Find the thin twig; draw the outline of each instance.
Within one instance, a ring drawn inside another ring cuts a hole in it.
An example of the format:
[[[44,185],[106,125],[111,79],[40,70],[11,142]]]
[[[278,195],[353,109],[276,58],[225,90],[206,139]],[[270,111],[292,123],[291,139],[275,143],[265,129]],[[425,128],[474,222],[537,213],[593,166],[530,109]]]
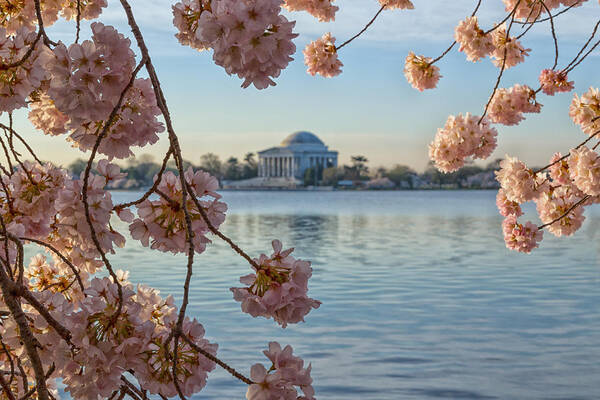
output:
[[[345,46],[350,43],[361,35],[374,23],[377,18],[385,8],[387,6],[383,5],[377,12],[372,19],[368,22],[364,28],[352,37],[343,43],[339,46],[336,47],[336,51],[338,51]]]
[[[559,221],[564,218],[576,208],[582,204],[586,201],[591,197],[590,195],[586,195],[577,202],[572,206],[563,214],[552,221],[548,223],[542,225],[538,227],[538,230],[541,230]]]
[[[154,182],[152,187],[140,198],[134,201],[117,205],[113,207],[114,210],[119,211],[125,208],[142,203],[144,201],[150,197],[156,190],[162,180],[162,176],[166,168],[169,159],[172,153],[172,147],[169,147],[169,149],[165,156],[160,170],[157,174]]]
[[[533,171],[534,175],[545,170],[562,161],[570,156],[570,152],[555,161],[537,170]],[[589,137],[584,141],[577,146],[576,145],[575,150],[580,148],[585,145],[590,141],[596,136],[600,134],[600,130],[598,130]]]
[[[224,369],[236,378],[249,385],[254,384],[253,381],[237,371],[233,368],[221,360],[205,350],[200,347],[185,335],[180,336],[195,350]]]
[[[102,140],[107,134],[110,127],[115,119],[127,92],[134,84],[136,75],[141,69],[146,61],[144,56],[141,61],[135,69],[127,85],[122,91],[119,99],[112,111],[96,141],[86,167],[84,175],[82,193],[82,199],[84,207],[86,219],[89,227],[92,239],[100,255],[114,282],[117,286],[119,299],[119,303],[111,322],[116,320],[121,313],[123,300],[123,293],[122,286],[98,239],[91,217],[90,208],[88,201],[88,192],[89,178],[95,156]]]

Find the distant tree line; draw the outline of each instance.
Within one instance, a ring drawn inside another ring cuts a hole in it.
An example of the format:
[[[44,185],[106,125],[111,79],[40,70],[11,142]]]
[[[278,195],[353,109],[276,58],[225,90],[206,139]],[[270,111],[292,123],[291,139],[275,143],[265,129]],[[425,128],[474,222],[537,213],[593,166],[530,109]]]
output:
[[[370,181],[387,179],[396,187],[411,189],[420,187],[424,184],[434,187],[441,187],[452,186],[460,188],[474,186],[469,183],[469,178],[484,173],[499,170],[499,159],[484,166],[468,165],[453,173],[445,174],[436,169],[430,161],[424,173],[418,173],[409,166],[397,164],[390,168],[380,167],[371,169],[368,165],[369,160],[363,155],[351,156],[350,164],[326,168],[310,168],[306,170],[303,179],[305,185],[337,186],[342,182],[351,182],[355,187]],[[235,157],[229,157],[226,161],[222,161],[219,156],[213,153],[206,153],[200,157],[198,165],[184,159],[184,168],[191,166],[205,171],[216,177],[220,181],[233,181],[253,178],[258,176],[258,165],[255,153],[247,153],[241,162]],[[153,178],[162,166],[152,155],[144,154],[135,158],[127,159],[126,165],[122,165],[122,170],[128,174],[126,187],[122,182],[122,188],[136,188],[149,186],[153,184]],[[78,176],[85,170],[86,161],[82,159],[77,159],[68,167],[72,174]],[[167,170],[176,172],[175,162],[171,161],[167,164]]]
[[[232,180],[249,179],[258,176],[258,165],[254,153],[248,153],[244,156],[244,160],[241,162],[235,157],[230,157],[224,162],[216,155],[212,153],[206,153],[200,157],[198,164],[194,164],[190,161],[184,160],[184,170],[191,166],[196,169],[200,169],[205,171],[216,177],[219,181],[226,180]],[[155,175],[157,174],[161,167],[161,163],[156,162],[154,155],[144,154],[135,158],[131,158],[126,161],[126,165],[121,165],[122,171],[128,174],[127,178],[129,184],[123,188],[135,188],[151,186]],[[82,159],[77,159],[67,167],[73,175],[78,176],[84,171],[87,165],[87,161]],[[177,169],[172,159],[167,165],[166,170],[176,172]]]
[[[373,169],[368,168],[368,160],[364,155],[351,156],[350,165],[342,165],[337,167],[327,168],[322,171],[319,181],[321,185],[330,186],[336,186],[342,181],[350,181],[354,183],[359,183],[377,179],[387,178],[396,186],[410,189],[415,188],[422,184],[429,184],[434,187],[455,186],[459,188],[473,185],[467,185],[469,178],[482,174],[490,173],[499,169],[500,158],[484,166],[470,164],[453,173],[445,174],[436,169],[431,161],[423,173],[418,173],[407,165],[397,164],[390,168],[380,167]],[[305,175],[305,184],[314,184],[314,175],[316,171],[309,169]]]

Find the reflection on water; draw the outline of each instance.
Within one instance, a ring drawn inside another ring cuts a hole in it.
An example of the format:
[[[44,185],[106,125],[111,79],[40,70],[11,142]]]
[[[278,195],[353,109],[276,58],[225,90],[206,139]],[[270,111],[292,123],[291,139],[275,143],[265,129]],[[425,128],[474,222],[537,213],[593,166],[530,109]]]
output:
[[[307,316],[307,323],[281,329],[272,322],[242,314],[228,289],[250,268],[223,243],[218,241],[196,260],[190,313],[204,323],[209,339],[220,343],[219,356],[247,374],[252,363],[266,361],[261,353],[270,339],[290,344],[312,365],[318,399],[600,399],[600,315],[599,218],[597,210],[589,214],[584,228],[572,238],[559,240],[547,235],[540,250],[531,255],[513,254],[504,248],[493,192],[352,192],[348,193],[274,192],[228,192],[223,195],[231,208],[223,230],[254,256],[269,250],[271,239],[280,238],[285,246],[295,247],[297,255],[313,261],[314,273],[309,292],[324,304]],[[133,282],[145,282],[180,298],[184,272],[184,257],[150,252],[131,240],[114,261],[130,271]],[[215,399],[243,398],[246,388],[219,369],[211,375],[207,388],[196,398]],[[118,202],[136,195],[129,193],[115,193]]]

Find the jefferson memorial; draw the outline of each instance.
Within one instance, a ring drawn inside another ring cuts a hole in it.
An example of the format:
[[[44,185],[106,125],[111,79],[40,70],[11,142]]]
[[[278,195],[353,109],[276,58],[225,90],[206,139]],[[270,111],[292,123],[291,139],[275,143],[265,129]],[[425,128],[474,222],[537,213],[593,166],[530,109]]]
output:
[[[259,152],[258,176],[262,178],[294,178],[302,180],[307,169],[311,168],[315,168],[321,171],[326,168],[331,167],[337,167],[338,163],[338,152],[330,150],[315,134],[305,131],[300,131],[290,135],[282,141],[280,146],[270,148]]]

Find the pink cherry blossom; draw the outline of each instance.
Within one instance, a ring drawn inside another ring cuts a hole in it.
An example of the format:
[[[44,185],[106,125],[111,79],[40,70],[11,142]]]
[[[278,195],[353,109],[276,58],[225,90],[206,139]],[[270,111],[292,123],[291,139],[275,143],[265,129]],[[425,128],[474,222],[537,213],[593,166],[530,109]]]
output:
[[[60,250],[67,254],[77,265],[91,273],[95,272],[99,265],[97,260],[99,254],[86,218],[83,202],[83,172],[82,179],[67,181],[64,186],[59,192],[55,204],[55,208],[58,213],[57,222],[53,231],[50,235],[53,239],[53,244]],[[125,243],[125,238],[111,227],[110,218],[113,212],[113,203],[110,193],[104,189],[106,181],[104,177],[91,174],[88,183],[88,203],[92,205],[89,209],[90,217],[100,246],[104,252],[114,253],[116,247],[123,247]]]
[[[107,0],[80,0],[79,5],[81,13],[81,18],[89,20],[97,18],[102,12],[102,9],[107,7]],[[73,20],[77,18],[77,14],[78,0],[66,0],[65,3],[63,10],[62,8],[61,16],[68,20]]]
[[[308,44],[303,51],[305,64],[308,67],[307,72],[313,76],[317,74],[329,78],[339,75],[341,72],[342,63],[338,58],[338,54],[335,45],[335,38],[329,33],[327,33],[320,38]]]
[[[32,53],[23,64],[18,66],[1,71],[2,75],[0,81],[0,112],[9,112],[27,106],[26,99],[32,92],[38,88],[46,77],[46,72],[44,68],[44,64],[48,56],[48,52],[47,48],[43,46],[41,42],[38,42]],[[13,35],[9,35],[5,28],[0,27],[0,64],[5,65],[13,64],[19,62],[25,55],[33,44],[37,36],[36,32],[25,27],[22,27],[16,30]]]
[[[582,225],[585,218],[583,215],[583,207],[581,206],[571,209],[580,199],[568,186],[561,186],[557,188],[552,188],[543,192],[536,200],[537,210],[542,223],[547,224],[556,221],[547,227],[548,231],[558,237],[563,236],[569,236],[575,233]]]
[[[187,0],[173,5],[174,23],[179,31],[177,37],[182,44],[189,45],[200,50],[213,48],[213,61],[224,68],[229,75],[235,75],[244,80],[242,87],[247,87],[252,84],[260,90],[276,84],[271,78],[276,78],[292,59],[291,55],[295,52],[296,48],[292,40],[298,35],[292,32],[295,22],[290,22],[281,12],[281,0],[257,0],[240,2],[236,0],[214,0],[209,3],[205,2],[193,4]]]
[[[539,230],[537,226],[528,221],[525,225],[518,223],[516,215],[512,214],[505,218],[502,225],[506,247],[512,250],[525,253],[530,253],[535,248],[539,247],[539,243],[543,238],[543,231]]]
[[[69,118],[57,109],[52,99],[44,91],[42,93],[30,102],[29,120],[37,129],[41,130],[48,135],[54,136],[63,134],[67,132],[66,124],[69,122]]]
[[[553,96],[555,93],[564,92],[568,92],[574,89],[574,81],[568,81],[567,74],[562,72],[548,69],[545,69],[540,72],[539,81],[542,86],[542,90],[545,94]]]
[[[110,114],[117,105],[122,92],[129,81],[135,65],[135,59],[130,47],[130,41],[111,27],[98,23],[92,23],[92,40],[87,40],[79,44],[73,44],[67,49],[62,43],[56,47],[48,65],[51,75],[50,86],[47,91],[50,101],[35,109],[31,116],[39,121],[49,120],[56,123],[48,125],[36,124],[46,133],[55,135],[62,132],[64,123],[70,135],[69,139],[81,150],[91,150],[102,132]],[[164,128],[157,118],[160,114],[151,84],[149,79],[136,79],[133,85],[127,92],[113,122],[107,131],[98,149],[99,152],[113,158],[127,158],[133,154],[131,148],[135,146],[141,147],[155,143],[158,139],[157,133],[162,132]]]
[[[500,184],[508,200],[518,203],[523,203],[535,199],[539,194],[539,185],[535,178],[533,171],[515,157],[511,157],[507,155],[505,159],[500,162],[500,170],[495,172],[496,178]]]
[[[284,8],[290,11],[306,11],[321,22],[335,21],[335,14],[340,8],[332,4],[334,0],[284,0]]]
[[[134,369],[142,387],[152,394],[159,394],[166,397],[177,396],[177,392],[173,379],[173,362],[174,338],[167,345],[166,340],[169,336],[176,317],[175,313],[169,313],[175,309],[169,309],[167,316],[171,317],[169,322],[165,319],[156,323],[147,325],[150,329],[146,329],[147,337],[149,341],[147,348],[139,352],[139,365]],[[189,396],[200,391],[206,384],[207,376],[216,367],[215,363],[190,346],[184,339],[180,338],[178,344],[178,356],[177,365],[179,385],[184,395]],[[204,338],[205,332],[204,328],[197,320],[186,317],[183,323],[182,332],[192,343],[214,356],[217,352],[218,345],[210,342]],[[155,304],[154,300],[151,304]]]
[[[544,0],[545,7],[537,1],[531,0],[503,0],[505,6],[505,10],[508,12],[515,10],[515,18],[524,20],[528,22],[536,21],[542,14],[547,12],[547,10],[551,10],[560,6],[561,1],[557,0]]]
[[[551,164],[553,164],[549,169],[549,175],[552,180],[554,184],[565,185],[571,184],[571,180],[569,168],[568,159],[564,159],[559,151],[558,153],[555,153],[550,161]]]
[[[459,51],[463,52],[467,55],[467,60],[476,62],[485,57],[495,50],[491,34],[487,34],[478,26],[478,20],[477,16],[468,17],[460,23],[455,29],[455,39],[460,46]]]
[[[525,58],[531,49],[525,49],[515,37],[508,37],[507,39],[505,24],[501,24],[503,25],[497,28],[491,33],[495,49],[491,54],[492,62],[500,69],[503,65],[506,70],[524,61]]]
[[[297,323],[304,320],[304,316],[308,314],[313,308],[318,308],[321,303],[307,296],[308,286],[308,280],[312,275],[312,269],[308,261],[298,260],[290,255],[293,249],[282,250],[281,241],[275,240],[271,243],[275,252],[269,257],[263,254],[259,258],[254,260],[258,267],[253,267],[256,273],[241,277],[240,282],[249,286],[240,288],[231,288],[235,300],[241,302],[241,310],[255,317],[260,316],[273,319],[284,328],[290,323]]]
[[[410,0],[378,0],[381,5],[386,7],[386,9],[414,9],[414,6]]]
[[[436,168],[443,172],[452,172],[457,170],[463,166],[466,158],[471,157],[484,159],[488,157],[496,147],[496,141],[497,133],[496,129],[490,126],[488,121],[484,119],[479,123],[479,117],[466,113],[465,115],[449,116],[444,127],[438,130],[433,142],[429,146],[429,156],[431,160],[435,162]]]
[[[187,251],[187,237],[184,211],[181,206],[182,196],[182,191],[179,177],[169,171],[164,173],[157,189],[168,196],[170,200],[161,197],[157,200],[146,200],[137,206],[138,216],[129,227],[130,232],[133,238],[141,241],[143,245],[165,252],[179,253]],[[221,196],[214,192],[218,187],[217,179],[202,171],[193,171],[190,167],[185,174],[186,181],[191,185],[205,213],[213,226],[217,229],[224,221],[227,207],[225,203],[218,201]],[[205,235],[210,231],[208,226],[198,210],[193,200],[188,195],[187,205],[192,221],[192,229],[194,233],[193,241],[196,253],[202,253],[210,241]]]
[[[174,16],[173,23],[179,32],[175,36],[182,45],[189,46],[200,51],[210,49],[210,43],[201,40],[196,33],[197,33],[200,16],[204,11],[210,12],[210,0],[204,0],[200,1],[194,0],[183,0],[172,6],[173,16]]]
[[[5,224],[21,224],[24,228],[23,236],[41,239],[49,234],[57,212],[55,204],[68,179],[66,172],[48,163],[43,165],[26,161],[19,166],[10,178],[3,175],[1,178],[9,192],[0,191],[0,208]]]
[[[410,52],[405,61],[404,73],[408,81],[412,87],[420,91],[435,88],[441,76],[439,73],[439,68],[431,63],[433,58],[422,56],[417,56],[412,52]]]
[[[489,105],[488,111],[490,120],[493,122],[508,125],[516,125],[524,119],[523,113],[540,113],[542,105],[538,103],[535,97],[535,91],[528,86],[516,84],[512,88],[508,89],[501,88],[497,89]]]
[[[523,215],[520,205],[516,202],[508,200],[505,193],[503,189],[499,189],[496,199],[496,203],[498,208],[501,215],[507,217],[511,215],[518,217]]]
[[[580,126],[584,133],[589,135],[593,135],[600,131],[600,89],[590,87],[590,89],[580,97],[576,93],[574,96],[569,109],[569,114],[574,123]]]
[[[256,383],[249,385],[246,396],[247,400],[269,400],[294,399],[315,400],[314,395],[314,390],[312,386],[312,379],[310,375],[311,370],[311,366],[304,368],[304,362],[301,358],[294,356],[292,347],[288,344],[283,350],[278,342],[269,342],[269,350],[263,352],[272,363],[271,367],[268,371],[262,364],[256,364],[251,367],[251,380]],[[303,394],[299,397],[297,387],[301,389]]]
[[[568,159],[568,164],[571,180],[572,178],[575,186],[584,193],[593,196],[600,196],[600,154],[584,145],[578,149],[571,150]]]

